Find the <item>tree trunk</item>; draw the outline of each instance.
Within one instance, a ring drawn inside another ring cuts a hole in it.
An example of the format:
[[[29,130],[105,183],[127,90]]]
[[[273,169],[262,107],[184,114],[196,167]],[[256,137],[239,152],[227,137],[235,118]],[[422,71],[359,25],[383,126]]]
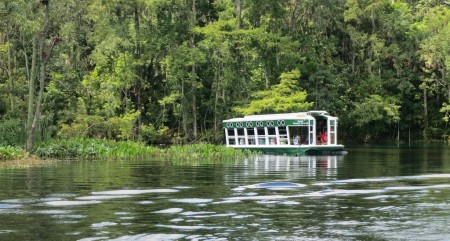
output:
[[[423,124],[424,122],[423,136],[424,140],[428,140],[428,112],[427,95],[427,87],[425,83],[424,82],[423,91]]]
[[[241,15],[242,9],[242,0],[236,0],[236,7],[237,19],[236,28],[238,31],[241,27],[242,18],[241,20],[242,13]]]
[[[193,135],[194,139],[197,139],[198,135],[197,115],[197,105],[196,92],[197,84],[195,80],[193,80],[192,85],[193,90],[192,97],[192,105],[193,131]],[[195,66],[193,66],[192,69],[193,78],[195,79]]]
[[[185,93],[184,80],[182,80],[181,89],[181,102],[182,120],[182,127],[186,137],[189,138],[189,134],[187,125],[188,121],[188,115],[186,106],[187,104]]]
[[[45,43],[46,37],[48,33],[50,25],[49,14],[49,4],[44,5],[45,9],[45,21],[41,31],[38,33],[39,43],[40,72],[39,87],[39,93],[33,120],[30,131],[28,136],[26,148],[29,151],[34,148],[35,140],[36,129],[39,124],[41,113],[41,109],[45,85],[46,75],[46,66],[50,56],[52,50],[54,45],[54,41],[51,46],[47,52],[45,50]]]
[[[143,108],[142,101],[142,85],[141,81],[142,75],[142,70],[141,66],[137,66],[136,69],[136,102],[136,106],[141,115],[138,116],[137,123],[137,130],[136,128],[137,135],[140,135],[140,131],[142,123]],[[139,62],[138,61],[141,56],[140,35],[140,27],[139,10],[138,3],[136,3],[134,10],[134,26],[136,35],[135,48],[135,54],[134,56],[135,62]]]
[[[220,95],[220,70],[221,72],[220,65],[220,60],[218,60],[217,63],[217,70],[215,74],[215,91],[214,108],[214,112],[213,110],[214,118],[214,133],[216,133],[218,128],[218,103]],[[216,54],[219,55],[219,54],[220,53]]]
[[[26,129],[27,131],[31,130],[31,126],[33,121],[33,115],[35,96],[35,89],[36,69],[36,61],[37,45],[37,41],[36,36],[34,36],[32,42],[32,56],[31,69],[29,79],[29,83],[28,88],[29,86],[28,97],[28,103],[27,118],[27,122]],[[30,134],[29,132],[28,135]]]
[[[7,29],[6,33],[7,51],[7,65],[8,71],[7,69],[8,79],[9,90],[10,104],[10,108],[11,112],[14,112],[15,108],[14,97],[14,85],[12,73],[12,65],[11,63],[12,61],[11,45],[9,37],[9,32]]]
[[[194,139],[197,139],[198,135],[197,116],[197,108],[196,91],[197,87],[196,74],[196,70],[195,63],[191,68],[192,88],[192,117],[193,131],[193,135]],[[193,23],[193,27],[197,24],[196,15],[196,0],[192,0],[192,7]],[[193,32],[190,36],[190,48],[195,48],[195,36]]]
[[[450,79],[446,81],[447,77],[447,71],[444,70],[442,74],[442,76],[444,83],[448,84],[447,85],[448,102],[450,105]]]

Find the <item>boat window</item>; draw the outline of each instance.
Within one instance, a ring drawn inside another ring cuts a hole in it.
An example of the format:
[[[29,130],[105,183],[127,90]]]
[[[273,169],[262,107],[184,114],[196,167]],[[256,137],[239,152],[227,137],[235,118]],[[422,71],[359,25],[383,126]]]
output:
[[[245,138],[238,138],[239,142],[239,145],[245,145]]]
[[[234,128],[230,128],[226,130],[227,132],[228,137],[227,144],[230,145],[236,145],[235,130]]]
[[[231,145],[235,145],[236,143],[235,142],[235,138],[233,137],[228,139],[228,144]]]
[[[237,131],[238,143],[236,144],[241,145],[246,145],[245,137],[244,128],[238,128]]]
[[[265,136],[265,129],[263,128],[257,128],[258,137],[259,136]]]
[[[289,144],[288,143],[288,139],[287,128],[285,127],[278,127],[279,136],[280,140],[280,144],[283,145]]]
[[[337,140],[336,133],[337,125],[336,127],[337,123],[336,120],[330,120],[329,123],[329,130],[330,128],[329,137],[329,144],[335,145],[336,143],[337,145]]]
[[[245,134],[244,133],[244,129],[243,128],[239,128],[238,130],[237,128],[237,132],[238,136],[244,136]]]
[[[247,134],[250,135],[254,135],[255,133],[254,129],[253,128],[249,128],[248,130],[247,128]]]
[[[268,130],[268,135],[276,135],[275,127],[269,127],[267,128]]]
[[[233,136],[233,138],[235,134],[234,129],[228,129],[227,128],[228,136]]]
[[[255,129],[253,128],[248,128],[247,130],[248,144],[251,145],[256,145],[255,133]]]
[[[334,132],[332,133],[330,133],[330,144],[336,144],[336,140],[335,136],[336,136]]]
[[[275,127],[269,127],[267,128],[268,132],[269,145],[275,145],[279,144],[277,142],[276,130]]]
[[[289,132],[292,146],[293,145],[307,145],[309,144],[308,131],[309,127],[307,126],[290,126],[289,128]]]
[[[261,127],[262,128],[257,128],[258,140],[258,145],[265,145],[266,143],[266,139],[265,128]]]

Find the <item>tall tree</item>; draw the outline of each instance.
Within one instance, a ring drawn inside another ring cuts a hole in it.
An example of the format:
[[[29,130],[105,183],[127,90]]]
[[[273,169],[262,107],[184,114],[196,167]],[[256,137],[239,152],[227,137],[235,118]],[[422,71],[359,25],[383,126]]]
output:
[[[300,77],[300,73],[297,69],[292,71],[281,74],[280,79],[280,83],[271,87],[270,90],[259,91],[254,94],[254,98],[247,106],[241,107],[236,107],[235,111],[244,115],[263,113],[262,114],[272,113],[295,112],[307,110],[314,104],[306,101],[307,92],[300,89],[297,84]]]
[[[37,101],[33,120],[29,134],[27,139],[27,143],[26,147],[28,151],[34,148],[36,130],[39,124],[43,99],[44,92],[47,75],[47,65],[50,58],[52,54],[53,48],[56,44],[62,40],[58,37],[54,37],[50,39],[50,43],[51,44],[47,45],[47,41],[50,28],[49,6],[50,4],[48,0],[41,0],[40,2],[44,10],[44,21],[41,29],[38,34],[37,39],[39,43],[39,48],[38,52],[40,65],[39,86],[39,92]]]

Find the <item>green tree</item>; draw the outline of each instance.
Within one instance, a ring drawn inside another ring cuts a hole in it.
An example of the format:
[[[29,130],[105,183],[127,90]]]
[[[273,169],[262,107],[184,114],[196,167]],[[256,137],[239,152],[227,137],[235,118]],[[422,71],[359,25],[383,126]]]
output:
[[[448,39],[450,36],[450,10],[448,7],[440,6],[430,8],[426,13],[423,20],[418,25],[419,30],[426,36],[420,47],[420,54],[422,59],[425,63],[424,69],[427,74],[424,78],[423,84],[421,85],[424,95],[424,112],[426,116],[425,132],[425,137],[428,137],[428,106],[427,101],[428,95],[435,93],[436,96],[444,95],[447,100],[440,104],[442,105],[441,111],[448,115],[447,106],[446,108],[447,103],[450,103],[450,78],[449,74],[450,64],[450,45]]]
[[[36,131],[40,122],[44,93],[47,77],[47,65],[51,57],[54,46],[62,40],[58,37],[51,38],[48,45],[47,41],[51,25],[50,20],[50,11],[49,9],[50,5],[49,1],[41,1],[45,13],[44,22],[40,31],[37,36],[38,46],[38,53],[40,65],[39,76],[39,90],[38,97],[36,105],[34,112],[34,116],[30,131],[27,140],[26,148],[30,151],[34,146],[36,136]]]
[[[256,92],[253,96],[254,99],[247,105],[243,107],[236,107],[234,110],[239,113],[245,115],[264,113],[298,112],[307,110],[314,104],[311,102],[306,102],[307,92],[298,88],[298,83],[300,76],[299,70],[293,70],[288,72],[281,74],[279,84],[273,86],[268,90]]]
[[[393,124],[400,122],[400,114],[399,112],[400,106],[396,104],[399,101],[394,98],[388,98],[377,95],[371,95],[363,101],[359,103],[355,103],[355,106],[353,110],[350,114],[350,119],[353,120],[359,134],[358,138],[360,138],[367,142],[372,138],[376,138],[381,135],[386,134],[386,127]]]

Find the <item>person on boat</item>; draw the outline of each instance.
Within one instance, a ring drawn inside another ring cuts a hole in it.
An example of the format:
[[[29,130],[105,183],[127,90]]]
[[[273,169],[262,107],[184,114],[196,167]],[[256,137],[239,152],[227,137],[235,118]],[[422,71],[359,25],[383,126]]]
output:
[[[297,134],[294,138],[293,143],[295,145],[299,145],[299,137]]]
[[[327,144],[328,138],[327,131],[325,130],[320,136],[320,142],[323,144]]]

